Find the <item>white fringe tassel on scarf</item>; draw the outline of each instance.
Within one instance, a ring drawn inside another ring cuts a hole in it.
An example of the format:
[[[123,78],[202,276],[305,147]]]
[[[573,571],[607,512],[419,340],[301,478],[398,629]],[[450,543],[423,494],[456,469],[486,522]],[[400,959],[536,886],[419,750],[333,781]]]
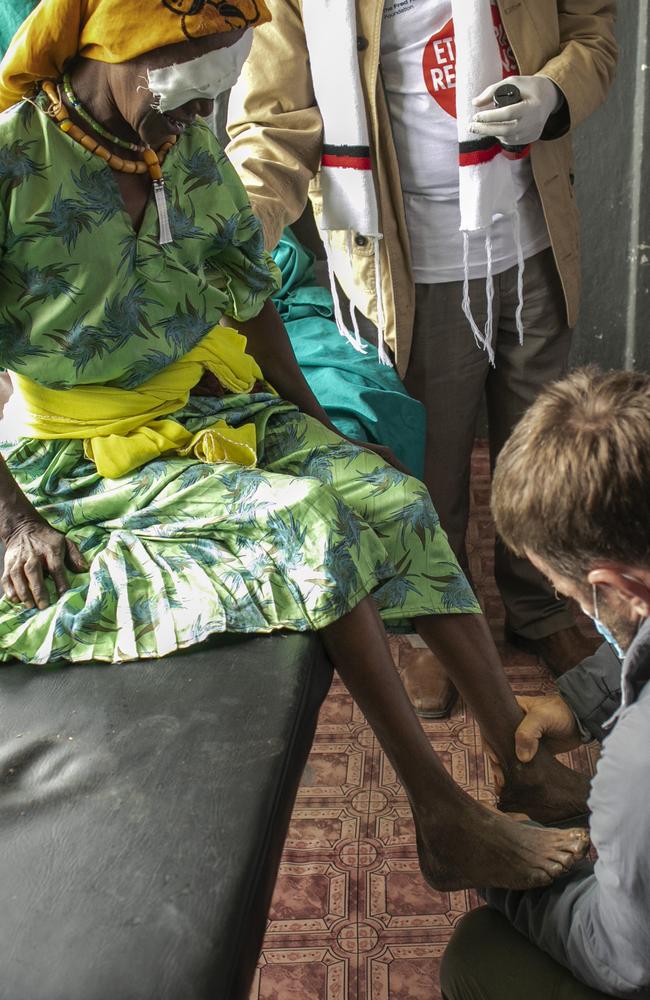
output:
[[[355,0],[303,0],[303,21],[310,60],[315,96],[324,124],[323,153],[320,176],[323,201],[323,213],[320,225],[327,258],[336,323],[340,333],[361,353],[366,353],[367,347],[360,335],[354,300],[350,302],[352,332],[348,329],[343,319],[334,273],[332,235],[336,231],[348,231],[348,254],[352,265],[351,233],[360,234],[373,243],[378,335],[378,357],[381,364],[391,365],[385,343],[385,322],[379,242],[382,237],[379,227],[379,213],[370,160],[369,135],[358,59]],[[332,53],[336,53],[335,72],[332,61]]]
[[[523,342],[523,281],[524,263],[517,195],[512,169],[512,161],[499,151],[487,161],[463,165],[463,144],[475,143],[477,136],[469,128],[476,111],[472,102],[475,97],[503,77],[503,66],[493,20],[491,0],[452,0],[456,48],[456,104],[460,159],[459,170],[460,205],[464,252],[464,283],[462,307],[478,344],[487,351],[490,362],[494,365],[494,321],[493,314],[494,288],[492,226],[495,216],[502,215],[511,219],[518,264],[518,285],[519,295],[516,319],[519,340]],[[469,246],[472,233],[484,236],[487,269],[486,286],[486,324],[483,332],[479,329],[472,313],[469,286]]]

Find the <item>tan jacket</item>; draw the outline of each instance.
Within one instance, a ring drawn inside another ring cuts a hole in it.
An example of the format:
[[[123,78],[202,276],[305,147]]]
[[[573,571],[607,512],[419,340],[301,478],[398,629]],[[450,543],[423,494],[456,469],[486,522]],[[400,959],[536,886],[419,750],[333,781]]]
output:
[[[322,119],[315,103],[301,12],[301,0],[267,0],[274,21],[256,29],[252,51],[241,80],[231,96],[228,130],[232,139],[227,151],[247,188],[254,210],[263,224],[267,246],[276,246],[284,227],[298,219],[310,196],[318,223],[321,202],[319,178],[322,138]],[[613,32],[616,0],[498,0],[503,23],[523,76],[541,72],[557,83],[567,99],[571,127],[575,127],[602,103],[613,78],[618,54]],[[384,0],[357,0],[358,46],[383,238],[380,244],[387,343],[394,350],[399,374],[405,375],[411,346],[415,296],[398,163],[380,73],[380,41]],[[533,144],[532,165],[566,299],[568,322],[576,324],[580,293],[579,230],[573,183],[571,138],[568,134]],[[348,232],[333,233],[335,272],[347,295],[354,286],[354,299],[361,311],[376,323],[375,277],[372,242],[353,233],[351,264]],[[336,74],[336,54],[332,54],[332,72]]]

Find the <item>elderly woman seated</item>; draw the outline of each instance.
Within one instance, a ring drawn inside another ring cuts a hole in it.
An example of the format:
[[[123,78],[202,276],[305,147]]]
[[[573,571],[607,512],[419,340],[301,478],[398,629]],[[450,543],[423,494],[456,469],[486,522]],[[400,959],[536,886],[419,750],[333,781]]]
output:
[[[6,409],[0,465],[0,535],[6,547],[0,619],[0,661],[106,663],[156,657],[194,645],[216,632],[267,633],[282,629],[319,631],[332,662],[363,710],[406,787],[417,826],[423,872],[436,887],[543,885],[572,865],[586,850],[583,833],[522,825],[471,800],[448,776],[423,733],[393,666],[384,626],[412,621],[474,709],[508,779],[503,804],[549,823],[584,810],[583,780],[542,752],[527,769],[515,764],[513,733],[521,717],[474,596],[449,548],[424,486],[387,462],[385,452],[341,438],[310,393],[270,299],[278,279],[240,182],[209,129],[195,118],[210,114],[213,97],[232,84],[251,44],[252,29],[270,17],[263,0],[175,3],[170,0],[43,0],[14,38],[0,72],[0,206],[0,364],[11,373],[14,393]]]

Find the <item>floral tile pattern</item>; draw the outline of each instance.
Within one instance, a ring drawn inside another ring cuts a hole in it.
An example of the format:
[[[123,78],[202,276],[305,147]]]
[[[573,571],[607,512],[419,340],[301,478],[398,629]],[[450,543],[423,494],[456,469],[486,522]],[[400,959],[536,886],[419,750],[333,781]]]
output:
[[[250,1000],[439,1000],[438,964],[455,925],[466,911],[478,904],[474,891],[437,893],[429,889],[419,873],[414,830],[405,794],[392,768],[381,751],[369,726],[337,678],[322,709],[317,733],[294,810]],[[517,694],[541,694],[554,688],[549,673],[532,657],[505,645],[503,638],[503,611],[492,573],[493,530],[489,513],[489,467],[486,447],[480,443],[475,450],[472,479],[472,515],[469,534],[469,548],[473,577],[510,680]],[[489,766],[483,754],[475,720],[461,702],[448,720],[423,722],[430,741],[453,776],[470,794],[484,802],[494,802]],[[568,758],[573,766],[591,774],[597,757],[594,747],[582,747]],[[395,655],[406,638],[392,639]]]

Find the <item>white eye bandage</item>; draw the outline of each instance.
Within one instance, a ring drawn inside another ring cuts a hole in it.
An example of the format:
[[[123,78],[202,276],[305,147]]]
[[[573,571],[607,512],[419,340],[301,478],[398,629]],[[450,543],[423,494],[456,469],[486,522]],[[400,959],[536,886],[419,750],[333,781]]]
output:
[[[228,47],[221,48],[189,61],[148,71],[148,87],[156,99],[154,107],[162,112],[178,108],[192,100],[201,99],[213,99],[233,87],[239,77],[244,64],[251,50],[253,35],[252,30],[248,30],[237,42]]]

